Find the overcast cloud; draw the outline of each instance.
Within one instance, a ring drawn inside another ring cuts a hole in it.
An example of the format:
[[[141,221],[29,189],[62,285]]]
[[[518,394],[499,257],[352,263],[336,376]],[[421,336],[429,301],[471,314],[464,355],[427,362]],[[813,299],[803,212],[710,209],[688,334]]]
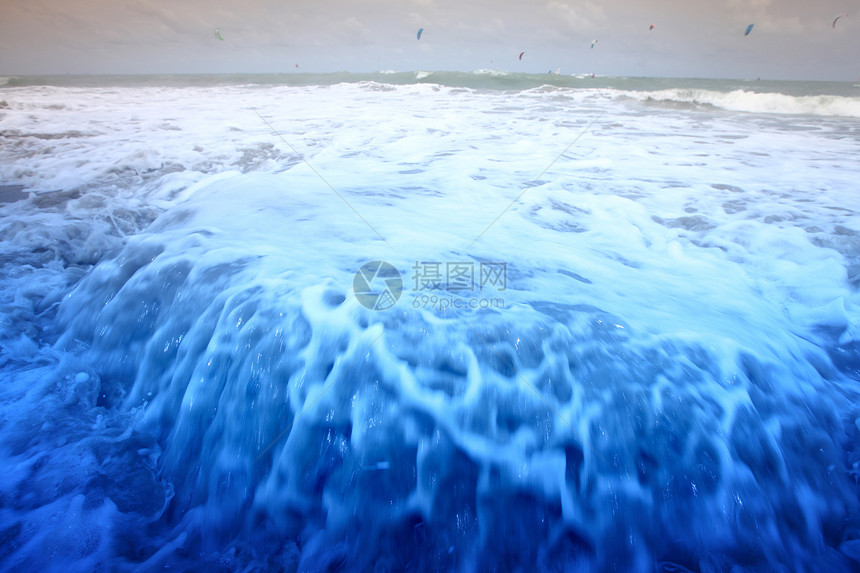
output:
[[[170,3],[145,0],[0,0],[0,74],[107,73],[175,73],[416,70],[471,70],[487,68],[540,73],[561,67],[563,73],[594,73],[608,75],[857,80],[860,76],[860,11],[856,2],[844,0],[693,0],[608,0],[602,1],[530,0],[347,0],[291,1],[179,0]],[[747,38],[742,34],[750,22],[756,26]],[[224,41],[215,38],[214,28],[220,27]],[[415,38],[418,27],[425,28],[420,41]],[[845,13],[834,30],[832,20]],[[522,62],[516,57],[525,50]]]

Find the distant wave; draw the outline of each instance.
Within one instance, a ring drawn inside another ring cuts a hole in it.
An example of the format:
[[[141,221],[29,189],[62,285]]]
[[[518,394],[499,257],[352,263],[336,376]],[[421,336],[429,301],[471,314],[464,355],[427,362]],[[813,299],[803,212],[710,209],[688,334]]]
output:
[[[735,90],[727,92],[703,89],[668,89],[656,91],[642,91],[620,92],[621,95],[644,101],[673,102],[701,105],[708,105],[722,109],[741,112],[852,117],[860,117],[860,99],[850,97],[827,95],[793,96],[780,93],[763,93],[744,90]]]
[[[386,70],[370,73],[337,72],[333,73],[154,75],[148,76],[0,76],[0,85],[4,90],[30,86],[138,88],[145,87],[203,87],[241,85],[327,86],[345,83],[396,86],[431,83],[440,86],[495,91],[557,90],[561,93],[592,94],[611,99],[628,99],[645,103],[673,103],[685,105],[706,106],[737,112],[860,118],[860,101],[855,84],[844,82],[758,81],[754,83],[740,80],[618,77],[584,74],[563,75],[552,73],[517,73],[494,69],[479,69],[469,72],[434,70],[402,71]]]
[[[506,71],[490,69],[480,69],[472,71],[472,74],[477,75],[487,75],[495,77],[503,77],[511,75],[511,73]]]

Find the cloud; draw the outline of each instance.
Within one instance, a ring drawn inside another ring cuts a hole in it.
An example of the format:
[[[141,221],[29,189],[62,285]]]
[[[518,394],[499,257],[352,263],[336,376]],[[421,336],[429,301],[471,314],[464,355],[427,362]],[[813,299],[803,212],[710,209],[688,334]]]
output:
[[[474,69],[528,49],[529,63],[515,63],[520,70],[544,61],[583,65],[583,53],[606,74],[636,72],[635,62],[648,62],[644,73],[687,74],[736,74],[747,51],[754,49],[763,69],[791,69],[806,61],[826,61],[833,70],[854,69],[859,39],[849,33],[848,21],[835,32],[830,29],[833,17],[846,10],[835,0],[728,0],[711,4],[676,0],[543,0],[539,2],[516,0],[316,0],[312,3],[259,0],[239,4],[232,0],[178,0],[170,4],[159,0],[0,0],[0,73],[215,71],[282,71],[284,60],[301,61],[304,69],[366,69],[382,59],[386,66],[399,69],[431,68]],[[756,23],[752,36],[739,43],[747,24]],[[600,37],[600,51],[588,51],[588,41]],[[213,28],[221,27],[224,42],[214,39]],[[420,43],[414,39],[418,27],[426,28]],[[651,22],[658,28],[647,32]]]
[[[333,35],[344,39],[348,39],[348,43],[353,45],[360,44],[369,44],[374,42],[375,38],[371,31],[355,16],[350,17],[332,22],[331,27]]]
[[[809,26],[815,22],[811,17],[809,4],[803,5],[792,2],[784,2],[777,5],[771,0],[729,0],[730,12],[741,22],[755,23],[757,33],[798,35],[809,31]],[[818,10],[813,7],[812,12]]]
[[[557,0],[551,0],[545,5],[549,15],[553,20],[560,21],[569,31],[584,32],[593,30],[606,22],[606,16],[601,5],[588,2],[577,4],[575,7],[565,2]]]

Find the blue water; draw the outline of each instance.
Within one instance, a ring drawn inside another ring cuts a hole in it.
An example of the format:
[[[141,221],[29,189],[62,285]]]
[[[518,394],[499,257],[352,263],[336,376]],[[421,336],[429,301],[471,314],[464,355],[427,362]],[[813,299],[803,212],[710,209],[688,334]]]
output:
[[[530,76],[485,71],[476,74],[418,73],[306,76],[4,78],[0,99],[0,569],[14,571],[853,571],[860,567],[860,298],[860,92],[852,84]]]

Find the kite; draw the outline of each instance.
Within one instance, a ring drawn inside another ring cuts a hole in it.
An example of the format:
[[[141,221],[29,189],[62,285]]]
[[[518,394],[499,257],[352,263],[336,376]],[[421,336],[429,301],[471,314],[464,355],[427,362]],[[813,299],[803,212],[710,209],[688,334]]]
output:
[[[595,45],[598,41],[596,38],[595,40],[593,40],[591,44],[591,48],[593,49]]]
[[[652,23],[649,28],[649,30],[653,30],[655,27],[654,23],[653,25]]]
[[[424,28],[422,27],[423,28],[419,28],[417,34],[417,38],[419,41],[423,32]]]
[[[223,38],[220,33],[221,29],[220,27],[216,28],[215,27],[214,33],[215,37],[219,40],[223,41]]]
[[[749,24],[745,31],[744,36],[748,36],[752,30],[754,26],[754,24]]]
[[[519,60],[521,61],[525,52],[524,51],[519,54]]]
[[[832,26],[835,30],[836,22],[844,15],[839,15],[841,16],[837,16],[833,21]]]

